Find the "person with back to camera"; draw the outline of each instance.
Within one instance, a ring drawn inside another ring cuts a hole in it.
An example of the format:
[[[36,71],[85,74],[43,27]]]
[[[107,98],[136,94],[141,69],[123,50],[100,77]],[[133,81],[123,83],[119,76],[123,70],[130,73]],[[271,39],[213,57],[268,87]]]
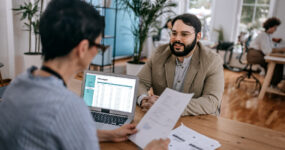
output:
[[[281,48],[275,48],[272,39],[273,41],[272,35],[277,29],[277,28],[281,23],[281,22],[278,18],[274,17],[267,19],[263,24],[264,31],[261,31],[254,40],[250,43],[249,48],[247,55],[248,59],[256,64],[260,64],[264,69],[266,73],[267,69],[267,64],[265,61],[264,57],[265,55],[269,55],[271,53],[284,53],[285,51],[285,47]],[[274,87],[276,87],[278,83],[282,80],[283,74],[283,64],[276,64],[276,66],[272,77],[271,84]]]
[[[145,112],[151,107],[159,97],[166,87],[185,93],[194,93],[193,98],[187,106],[182,115],[192,115],[211,114],[218,115],[220,112],[220,106],[224,88],[224,83],[223,62],[220,56],[211,50],[203,46],[199,41],[201,38],[201,22],[194,14],[185,14],[177,16],[173,19],[172,24],[171,38],[169,44],[166,44],[159,47],[157,49],[138,74],[139,80],[139,96],[137,100],[138,105],[140,105]],[[153,94],[148,95],[148,91],[152,88],[153,90]]]
[[[34,67],[29,68],[28,70],[13,80],[3,95],[3,102],[0,103],[0,149],[3,150],[59,150],[100,150],[99,141],[108,141],[119,142],[127,140],[128,136],[137,132],[134,124],[126,124],[115,130],[97,130],[88,108],[85,104],[83,99],[67,89],[66,85],[77,73],[82,71],[87,68],[91,61],[104,46],[100,44],[105,25],[104,19],[92,6],[81,0],[52,0],[41,17],[39,30],[41,35],[43,63],[41,70]],[[169,139],[161,139],[150,142],[145,149],[159,149],[163,150],[168,148]]]

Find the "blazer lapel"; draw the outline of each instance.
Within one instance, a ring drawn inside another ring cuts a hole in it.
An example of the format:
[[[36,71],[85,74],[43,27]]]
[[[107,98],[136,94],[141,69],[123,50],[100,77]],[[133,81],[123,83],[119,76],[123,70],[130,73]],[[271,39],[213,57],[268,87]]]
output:
[[[194,53],[191,59],[191,61],[186,75],[184,81],[184,87],[183,92],[188,92],[191,87],[191,86],[196,75],[200,68],[199,62],[200,60],[200,49],[197,45],[197,48]]]
[[[165,66],[166,79],[168,88],[172,88],[173,87],[173,83],[175,71],[176,64],[175,60],[176,62],[176,57],[173,55],[172,54],[165,64],[164,68]]]

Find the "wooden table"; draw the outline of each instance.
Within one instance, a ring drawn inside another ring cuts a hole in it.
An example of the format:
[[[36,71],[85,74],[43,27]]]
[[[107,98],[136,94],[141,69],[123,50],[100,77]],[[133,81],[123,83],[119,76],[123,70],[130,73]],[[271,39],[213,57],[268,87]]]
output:
[[[285,59],[284,54],[272,54],[269,56],[265,56],[266,63],[267,61],[268,63],[268,69],[266,75],[266,76],[262,85],[262,87],[258,97],[259,100],[263,99],[266,92],[268,92],[285,96],[285,93],[275,89],[271,88],[268,87],[272,78],[272,77],[276,64],[285,64]]]
[[[285,58],[285,53],[273,53],[269,54],[269,56],[280,57]]]
[[[249,149],[264,150],[270,150],[285,149],[285,133],[274,131],[269,129],[256,126],[244,123],[223,118],[210,115],[204,115],[200,116],[193,116],[181,117],[175,126],[175,128],[181,125],[181,123],[190,128],[198,132],[216,140],[220,142],[222,146],[218,150],[227,150],[232,149],[245,150]],[[108,142],[100,143],[101,150],[136,150],[138,149],[136,145],[130,141],[118,143]],[[139,107],[136,107],[136,112],[134,122],[138,123],[141,118],[142,118],[144,114]]]
[[[179,126],[182,122],[186,126],[198,132],[216,140],[220,142],[222,146],[218,150],[227,150],[231,149],[242,150],[254,149],[259,150],[270,150],[285,149],[285,133],[274,131],[269,129],[256,126],[244,123],[210,115],[203,115],[201,116],[191,116],[181,117],[175,126],[175,128]],[[130,141],[127,141],[118,143],[108,142],[99,143],[102,150],[136,150],[138,149],[136,145]],[[81,81],[77,80],[73,80],[68,86],[70,89],[79,95],[80,93],[80,89]],[[136,107],[136,112],[134,120],[134,123],[138,123],[144,114],[139,107]]]

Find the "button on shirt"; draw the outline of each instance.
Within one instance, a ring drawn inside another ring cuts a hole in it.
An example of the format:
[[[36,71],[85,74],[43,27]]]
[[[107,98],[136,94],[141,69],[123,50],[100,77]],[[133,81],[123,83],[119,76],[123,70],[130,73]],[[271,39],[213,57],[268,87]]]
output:
[[[183,59],[185,60],[183,62],[179,62],[178,57],[176,60],[176,65],[174,78],[173,85],[173,89],[177,90],[178,91],[182,92],[184,87],[184,80],[188,70],[192,56],[188,57]]]
[[[27,72],[17,77],[8,87],[3,96],[3,100],[0,104],[0,149],[3,150],[59,150],[96,150],[100,149],[97,137],[95,123],[92,118],[89,110],[82,99],[66,88],[61,80],[54,76],[45,77],[35,76],[31,73],[31,68]]]

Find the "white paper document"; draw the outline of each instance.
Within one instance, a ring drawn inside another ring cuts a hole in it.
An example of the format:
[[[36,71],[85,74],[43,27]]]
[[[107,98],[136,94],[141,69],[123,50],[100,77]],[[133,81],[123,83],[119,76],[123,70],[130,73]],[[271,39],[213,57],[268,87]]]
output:
[[[216,149],[222,145],[217,141],[199,133],[187,127],[182,124],[182,125],[175,129],[171,131],[170,135],[168,136],[171,142],[170,141],[169,147],[168,145],[169,150],[212,150]]]
[[[148,143],[154,139],[165,138],[169,135],[171,131],[180,117],[180,116],[190,101],[193,95],[194,94],[187,94],[179,92],[176,91],[168,88],[167,87],[159,98],[143,117],[139,123],[136,128],[138,129],[138,133],[135,134],[129,137],[129,139],[141,148],[144,148]]]

